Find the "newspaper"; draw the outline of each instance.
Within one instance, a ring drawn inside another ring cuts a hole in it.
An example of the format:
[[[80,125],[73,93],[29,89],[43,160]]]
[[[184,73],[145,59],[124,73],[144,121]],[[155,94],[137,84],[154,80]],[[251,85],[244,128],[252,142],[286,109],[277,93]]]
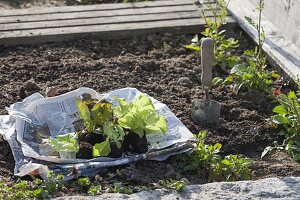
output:
[[[80,175],[92,175],[102,169],[112,166],[122,165],[142,159],[164,160],[171,155],[192,150],[190,146],[183,146],[186,142],[194,140],[193,135],[171,111],[166,105],[159,102],[151,97],[155,107],[158,112],[166,117],[168,129],[167,134],[150,134],[146,136],[149,143],[149,152],[145,154],[126,156],[117,159],[100,157],[88,160],[82,159],[70,160],[62,159],[57,156],[53,155],[53,152],[47,151],[47,144],[43,144],[43,140],[47,138],[65,134],[75,131],[72,123],[79,118],[78,111],[75,101],[76,98],[85,93],[89,94],[95,99],[104,99],[116,106],[116,102],[111,99],[116,96],[125,99],[129,102],[139,95],[141,92],[134,88],[127,88],[115,90],[107,93],[101,94],[90,88],[80,88],[59,96],[44,98],[41,94],[36,93],[28,97],[22,102],[18,102],[7,108],[9,115],[4,115],[0,116],[0,132],[8,142],[12,150],[16,164],[14,174],[18,176],[23,176],[34,172],[44,177],[48,170],[53,170],[58,173],[62,173],[69,174],[69,179],[74,178],[71,174],[67,173],[72,169],[76,168]],[[155,156],[150,156],[151,152],[159,152]]]

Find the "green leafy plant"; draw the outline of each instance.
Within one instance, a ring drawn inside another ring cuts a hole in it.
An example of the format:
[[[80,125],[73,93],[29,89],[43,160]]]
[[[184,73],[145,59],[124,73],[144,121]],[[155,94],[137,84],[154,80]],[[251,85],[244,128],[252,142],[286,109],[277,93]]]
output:
[[[144,95],[146,94],[142,94],[132,101],[133,102],[127,103],[124,99],[116,98],[113,99],[120,104],[114,108],[113,107],[114,114],[118,117],[118,121],[119,125],[126,129],[131,130],[142,138],[145,134],[149,134],[157,132],[163,133],[167,133],[167,125],[166,120],[164,116],[158,114],[149,96]]]
[[[103,136],[103,140],[98,143],[94,141],[95,145],[93,146],[92,153],[94,157],[103,156],[108,156],[112,151],[111,145],[115,145],[119,149],[121,149],[122,143],[124,139],[125,134],[122,127],[118,125],[113,116],[112,104],[107,102],[104,100],[99,101],[90,99],[85,100],[81,100],[77,99],[76,102],[81,119],[83,119],[85,126],[86,130],[91,134],[99,134]],[[81,134],[85,134],[82,131]]]
[[[280,104],[273,109],[273,112],[277,114],[272,117],[272,122],[281,129],[283,134],[285,138],[283,145],[290,156],[296,161],[300,161],[300,100],[299,95],[300,97],[300,91],[295,92],[291,90],[287,95],[281,94],[277,97]],[[267,147],[266,152],[268,149],[271,150],[273,148]]]
[[[146,134],[157,133],[165,133],[167,130],[167,125],[165,117],[158,114],[154,106],[150,97],[144,94],[140,95],[131,101],[133,102],[127,103],[125,99],[115,98],[113,99],[120,104],[112,109],[112,103],[108,103],[103,100],[99,101],[91,99],[90,95],[82,96],[83,100],[76,99],[76,101],[80,117],[83,119],[86,131],[79,131],[80,141],[84,142],[82,148],[89,148],[91,147],[85,144],[86,142],[93,145],[91,153],[93,157],[103,156],[114,157],[121,157],[123,150],[127,151],[128,150],[137,153],[145,153],[148,149]],[[93,143],[95,139],[100,142]],[[102,136],[102,138],[98,138],[98,136]],[[93,140],[90,138],[96,138]],[[91,156],[90,154],[86,156]]]
[[[265,68],[267,67],[266,62],[266,56],[263,55],[263,46],[265,39],[265,33],[261,23],[262,10],[264,9],[264,0],[260,0],[258,7],[259,14],[259,18],[257,24],[251,17],[245,17],[249,24],[253,26],[256,30],[258,35],[258,46],[256,46],[254,50],[247,50],[244,52],[245,62],[241,64],[235,66],[231,69],[230,74],[223,83],[226,84],[230,84],[234,83],[234,91],[237,93],[242,87],[251,90],[258,90],[263,91],[270,92],[273,86],[274,80],[278,79],[279,75],[274,71],[269,71]]]
[[[206,37],[213,38],[215,45],[215,62],[219,65],[224,69],[233,67],[234,65],[238,63],[238,56],[233,55],[233,51],[239,46],[238,41],[233,38],[228,38],[226,35],[226,30],[222,30],[221,27],[222,25],[226,24],[227,10],[227,5],[224,0],[218,0],[215,7],[209,0],[208,5],[209,10],[213,13],[213,17],[207,16],[204,9],[201,9],[202,13],[202,17],[204,18],[205,22],[205,30],[201,34]],[[189,49],[196,52],[201,52],[201,40],[197,34],[191,41],[191,45],[186,45],[185,48]],[[220,9],[221,13],[218,13]]]
[[[254,60],[250,59],[247,62],[240,65],[236,65],[231,69],[230,74],[225,80],[225,84],[235,83],[234,87],[234,91],[237,93],[242,87],[247,88],[248,91],[263,91],[270,92],[272,87],[273,87],[274,80],[278,79],[280,75],[276,73],[278,72],[272,71],[268,71],[264,69],[262,70],[258,70],[257,65],[257,64]]]
[[[89,178],[87,177],[83,177],[85,178],[80,178],[76,181],[79,186],[84,190],[86,190],[91,186],[91,182]]]
[[[2,179],[0,179],[0,199],[8,199],[12,200],[27,199],[47,199],[51,197],[50,195],[55,195],[57,191],[59,191],[62,187],[62,181],[64,177],[63,175],[59,175],[55,176],[54,175],[52,171],[50,171],[48,175],[49,180],[34,179],[33,181],[17,180],[16,182],[10,181],[12,182],[8,182]]]
[[[251,179],[250,163],[250,159],[242,156],[234,155],[227,155],[223,160],[219,153],[222,145],[219,143],[213,145],[209,145],[205,144],[206,131],[202,131],[197,135],[195,135],[196,141],[193,153],[188,157],[183,158],[184,161],[188,163],[184,170],[189,171],[194,171],[198,172],[202,170],[208,175],[208,179],[211,181],[217,180],[218,181],[231,181],[246,180]]]
[[[133,189],[131,187],[125,186],[121,183],[123,182],[117,182],[115,183],[111,186],[109,188],[109,193],[118,193],[127,194],[131,194],[133,193]]]
[[[251,180],[251,171],[249,167],[250,165],[250,159],[236,155],[227,155],[229,156],[225,156],[225,158],[219,162],[214,166],[213,171],[211,177],[212,180],[222,180],[225,178],[226,181]]]
[[[55,138],[50,137],[50,143],[57,152],[76,152],[79,150],[79,146],[77,140],[77,135],[74,133],[70,133],[68,134],[55,136],[57,137]]]
[[[85,127],[89,133],[100,127],[106,122],[112,119],[113,114],[112,107],[111,103],[106,102],[103,100],[99,101],[95,100],[82,100],[76,99],[76,102],[79,114],[81,118],[84,121]]]
[[[180,181],[172,179],[167,179],[169,180],[161,180],[157,183],[160,185],[166,188],[178,191],[178,192],[182,192],[185,188],[186,187],[186,183],[184,181],[180,180]]]
[[[219,142],[214,145],[209,145],[205,144],[205,140],[207,133],[206,131],[203,131],[198,134],[194,134],[195,140],[196,138],[196,142],[194,145],[194,151],[187,162],[188,163],[184,169],[186,171],[194,171],[198,169],[202,166],[209,167],[211,166],[209,165],[214,165],[220,160],[220,156],[217,154],[219,153],[222,146]]]
[[[258,47],[254,52],[256,55],[256,61],[260,71],[263,70],[264,67],[266,62],[266,57],[263,56],[263,45],[265,41],[265,34],[264,29],[261,25],[262,19],[262,12],[264,8],[265,4],[264,5],[264,0],[259,0],[258,6],[257,8],[259,11],[259,16],[258,23],[255,22],[252,18],[245,16],[245,18],[248,22],[251,25],[256,29],[258,36]]]
[[[102,194],[102,189],[101,185],[94,185],[96,186],[91,186],[88,191],[87,194],[93,196]]]
[[[104,134],[106,136],[106,140],[101,143],[94,145],[93,150],[93,155],[94,157],[103,156],[107,156],[111,151],[111,143],[114,143],[118,149],[120,149],[123,141],[124,139],[125,134],[123,129],[120,125],[106,122],[106,123],[103,124],[103,136]]]

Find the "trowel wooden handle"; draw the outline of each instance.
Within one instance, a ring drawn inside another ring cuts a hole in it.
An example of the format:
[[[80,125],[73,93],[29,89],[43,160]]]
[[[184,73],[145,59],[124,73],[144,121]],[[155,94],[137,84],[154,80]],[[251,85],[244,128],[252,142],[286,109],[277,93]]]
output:
[[[212,84],[212,69],[214,61],[214,41],[210,38],[203,38],[201,42],[201,66],[202,70],[201,79],[202,85],[204,89],[210,89]]]

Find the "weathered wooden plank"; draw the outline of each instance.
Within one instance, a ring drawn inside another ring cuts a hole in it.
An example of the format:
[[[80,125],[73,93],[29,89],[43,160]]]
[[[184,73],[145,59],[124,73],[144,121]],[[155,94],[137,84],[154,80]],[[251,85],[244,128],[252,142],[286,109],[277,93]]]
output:
[[[194,0],[162,0],[164,1],[145,2],[129,4],[105,4],[89,6],[83,6],[63,7],[42,9],[37,11],[28,9],[26,10],[8,11],[0,14],[0,45],[33,44],[39,43],[63,41],[80,37],[94,37],[104,39],[110,39],[130,37],[147,33],[156,32],[193,33],[201,32],[205,24],[204,19],[200,18],[200,8],[194,4]],[[212,11],[207,10],[208,0],[206,0],[201,8],[205,11],[206,16],[213,17]],[[234,21],[229,15],[228,20],[229,25],[234,24]],[[215,0],[210,0],[213,6],[217,7]]]
[[[266,40],[263,46],[264,51],[267,53],[269,60],[277,69],[286,73],[287,75],[295,80],[299,79],[300,73],[300,49],[283,33],[281,29],[277,29],[273,24],[273,19],[269,20],[264,16],[262,18],[262,26],[264,27],[266,38]],[[229,5],[229,9],[235,19],[242,28],[257,42],[258,38],[256,30],[245,20],[244,16],[248,16],[254,19],[254,20],[258,20],[258,14],[254,6],[250,0],[245,0],[241,1],[237,0],[232,0]]]
[[[7,31],[18,30],[41,29],[47,28],[66,27],[78,26],[95,25],[112,24],[134,22],[138,22],[155,21],[173,19],[181,19],[200,18],[201,14],[199,10],[195,11],[188,11],[172,13],[160,13],[159,15],[155,14],[133,15],[124,17],[124,16],[103,17],[79,19],[63,20],[56,21],[56,20],[44,22],[45,21],[32,22],[14,23],[4,24],[0,24],[0,32]],[[210,11],[205,13],[207,17],[213,17],[213,13]]]
[[[300,48],[300,18],[299,14],[300,6],[300,0],[288,0],[290,1],[283,0],[279,0],[273,1],[275,0],[271,1],[266,1],[265,3],[265,7],[263,11],[264,16],[265,16],[279,29],[296,45]],[[256,5],[258,4],[258,0],[252,0],[250,1],[254,4],[252,5]]]
[[[110,10],[120,9],[133,8],[131,7],[137,8],[156,7],[160,7],[178,5],[189,5],[193,4],[196,0],[168,0],[164,1],[150,1],[134,3],[129,3],[107,4],[90,5],[82,6],[65,6],[61,7],[39,8],[40,9],[33,8],[18,10],[5,10],[1,11],[0,16],[0,17],[9,16],[33,15],[42,14],[64,13],[77,12],[95,11]],[[208,0],[204,0],[203,2],[204,4],[208,3]],[[215,3],[215,0],[211,0],[212,3]]]
[[[131,8],[119,10],[102,11],[84,12],[63,13],[45,14],[37,15],[39,16],[33,15],[22,16],[4,17],[0,17],[0,23],[3,24],[21,22],[27,22],[48,21],[55,20],[78,19],[91,18],[100,17],[123,16],[125,17],[129,15],[133,15],[156,14],[172,12],[193,11],[195,11],[200,10],[194,5],[184,5],[182,6],[177,6],[159,7],[139,8]]]
[[[202,19],[177,19],[175,20],[153,21],[138,23],[134,23],[112,24],[101,25],[81,26],[65,28],[38,29],[36,30],[20,31],[0,32],[0,45],[32,44],[42,43],[49,42],[53,42],[69,40],[82,37],[87,37],[101,39],[113,39],[130,37],[157,32],[189,33],[198,33],[203,30],[204,20]],[[228,25],[231,25],[236,22],[230,17],[228,17]]]
[[[125,16],[127,17],[121,16],[106,17],[92,18],[78,19],[66,20],[62,20],[56,21],[56,20],[44,22],[44,21],[24,23],[16,23],[4,24],[0,24],[0,32],[7,31],[18,30],[41,29],[49,28],[66,27],[78,26],[97,25],[112,24],[116,24],[132,22],[138,22],[155,21],[173,19],[183,19],[196,18],[200,16],[200,11],[187,11],[189,12],[167,13],[160,13],[159,15],[155,14],[135,15]]]

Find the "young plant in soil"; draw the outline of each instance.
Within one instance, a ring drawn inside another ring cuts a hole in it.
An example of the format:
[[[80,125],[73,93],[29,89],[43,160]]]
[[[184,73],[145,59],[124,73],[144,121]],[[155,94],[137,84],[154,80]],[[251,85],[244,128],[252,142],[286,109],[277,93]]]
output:
[[[65,176],[61,175],[54,176],[54,173],[51,171],[47,174],[48,180],[43,180],[36,178],[32,181],[27,181],[18,179],[17,181],[10,181],[8,182],[2,179],[0,179],[0,199],[18,200],[21,199],[48,199],[52,197],[52,195],[56,196],[58,191],[59,191],[64,187],[63,182],[64,177]]]
[[[200,34],[203,36],[208,37],[213,39],[215,44],[215,65],[219,65],[224,70],[231,68],[238,63],[238,57],[232,54],[235,49],[239,46],[239,41],[233,38],[229,38],[225,35],[226,31],[220,27],[226,24],[227,10],[227,6],[224,0],[218,0],[215,8],[209,0],[208,5],[209,10],[213,13],[213,18],[206,16],[204,9],[201,9],[202,13],[202,16],[205,21],[205,30]],[[201,51],[201,46],[200,48],[201,40],[197,34],[191,41],[191,45],[186,45],[185,48],[189,49],[198,53]],[[221,8],[221,14],[218,13]]]
[[[104,100],[99,101],[91,99],[87,94],[86,97],[82,100],[77,99],[76,101],[80,117],[83,120],[85,129],[78,132],[80,145],[80,149],[77,155],[77,158],[84,158],[89,159],[98,156],[105,156],[120,157],[123,153],[121,146],[123,140],[124,134],[122,134],[123,130],[122,130],[116,125],[111,125],[113,121],[113,117],[112,104],[104,101]]]
[[[262,12],[264,8],[264,0],[260,0],[258,6],[259,18],[257,23],[251,17],[245,17],[249,24],[253,26],[256,29],[258,37],[258,45],[252,50],[245,50],[244,55],[245,61],[241,64],[236,65],[231,69],[230,74],[223,83],[226,84],[230,84],[234,83],[234,91],[237,93],[241,88],[245,88],[249,91],[252,90],[256,90],[270,92],[273,86],[274,81],[280,77],[278,73],[274,71],[269,71],[265,68],[267,67],[266,62],[267,61],[266,56],[263,55],[263,45],[265,41],[265,33],[263,28],[261,24],[262,16]],[[221,83],[220,78],[216,78],[215,83]]]
[[[123,152],[123,144],[124,136],[125,134],[123,129],[120,125],[113,123],[105,122],[103,125],[103,134],[106,138],[105,141],[96,144],[93,148],[93,155],[94,157],[105,156],[115,158],[121,157]]]
[[[291,157],[296,161],[300,161],[300,91],[295,92],[291,90],[287,95],[283,94],[278,96],[278,101],[280,104],[273,109],[273,112],[277,114],[271,117],[275,127],[279,128],[281,130],[281,134],[284,135],[285,139],[282,145],[276,145],[272,147],[267,147],[262,154],[262,157],[266,155],[270,150],[277,149],[286,150]],[[277,144],[277,142],[274,143]]]
[[[193,153],[187,157],[181,157],[182,160],[189,164],[183,169],[186,171],[191,171],[202,174],[207,177],[209,181],[230,181],[247,180],[251,179],[250,159],[242,156],[234,155],[229,155],[222,159],[222,158],[219,154],[222,145],[218,143],[213,145],[209,145],[205,144],[206,131],[202,131],[197,135],[195,135],[196,141]]]
[[[158,114],[154,106],[150,97],[145,95],[146,94],[142,94],[135,98],[132,102],[128,103],[124,99],[118,98],[113,99],[120,104],[113,109],[114,113],[118,119],[119,125],[125,129],[126,133],[124,140],[124,146],[125,150],[130,150],[136,153],[145,153],[148,149],[148,147],[146,135],[153,133],[163,133],[163,134],[167,132],[167,125],[166,120],[164,116]]]
[[[76,153],[79,149],[78,143],[77,140],[77,135],[74,133],[70,133],[68,134],[56,136],[56,138],[54,138],[50,137],[50,143],[57,152],[59,152],[61,158],[64,159],[75,159],[76,157]]]

